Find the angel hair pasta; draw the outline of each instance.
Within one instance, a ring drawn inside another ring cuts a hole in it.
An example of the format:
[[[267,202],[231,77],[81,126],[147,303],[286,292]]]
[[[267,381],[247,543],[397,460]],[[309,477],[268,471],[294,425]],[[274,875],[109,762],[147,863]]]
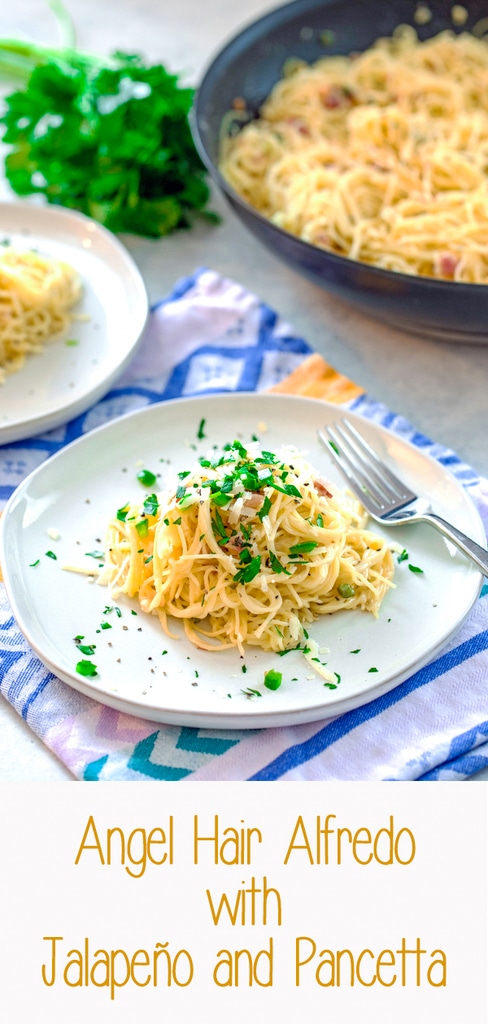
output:
[[[259,117],[231,138],[223,138],[220,167],[231,186],[257,210],[281,228],[318,247],[387,270],[477,284],[488,284],[488,42],[464,31],[458,36],[449,30],[421,43],[414,29],[404,25],[390,38],[381,39],[361,55],[327,57],[310,66],[294,60],[261,108]]]
[[[137,595],[143,611],[157,615],[170,636],[169,618],[182,619],[187,637],[198,647],[211,651],[254,644],[275,653],[295,647],[304,637],[303,625],[319,616],[345,609],[361,609],[376,614],[393,576],[393,560],[389,546],[381,537],[365,529],[365,513],[360,503],[325,483],[299,450],[286,446],[275,453],[263,450],[257,441],[244,446],[236,440],[219,451],[213,450],[190,469],[182,472],[163,494],[149,494],[141,504],[126,504],[118,510],[109,526],[101,582],[109,585],[113,594]]]
[[[44,343],[56,337],[69,326],[71,319],[70,311],[81,296],[81,283],[77,273],[67,264],[56,259],[44,257],[33,251],[20,251],[8,246],[0,255],[0,384],[4,379],[6,374],[21,369],[28,354],[41,351]]]

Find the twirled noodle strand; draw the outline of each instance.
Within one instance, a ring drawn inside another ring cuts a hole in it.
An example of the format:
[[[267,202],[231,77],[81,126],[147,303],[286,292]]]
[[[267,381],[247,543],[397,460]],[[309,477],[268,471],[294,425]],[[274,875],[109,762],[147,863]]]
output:
[[[275,453],[263,451],[256,441],[245,446],[237,442],[203,458],[189,470],[183,471],[162,495],[149,495],[143,503],[129,504],[118,510],[108,528],[105,552],[106,563],[99,581],[110,586],[113,596],[122,593],[138,598],[143,611],[159,616],[162,626],[170,636],[170,618],[182,620],[188,639],[200,648],[213,651],[237,647],[242,654],[246,645],[256,645],[268,651],[283,651],[296,646],[304,638],[304,625],[320,615],[356,608],[376,614],[392,582],[393,560],[388,543],[365,527],[365,514],[360,503],[325,483],[300,452],[288,446]]]
[[[372,48],[355,57],[327,57],[310,66],[294,61],[287,76],[279,81],[262,107],[259,118],[246,125],[236,136],[222,140],[221,171],[236,191],[273,223],[311,244],[387,270],[471,283],[488,284],[488,44],[465,31],[457,36],[449,30],[421,43],[413,29],[403,25],[391,38],[378,40]]]

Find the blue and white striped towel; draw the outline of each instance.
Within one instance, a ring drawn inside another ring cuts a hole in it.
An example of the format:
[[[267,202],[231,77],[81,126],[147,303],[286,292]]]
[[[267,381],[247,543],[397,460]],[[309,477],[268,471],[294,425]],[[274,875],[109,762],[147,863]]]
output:
[[[488,585],[484,588],[467,621],[441,654],[390,693],[333,720],[251,733],[161,726],[109,709],[76,692],[47,671],[27,645],[12,616],[4,589],[0,584],[0,692],[79,779],[144,781],[185,780],[461,780],[488,765]],[[312,351],[276,313],[236,283],[208,270],[201,270],[178,284],[171,296],[153,310],[145,341],[116,388],[93,408],[61,429],[0,448],[0,500],[3,504],[30,471],[71,440],[118,415],[164,399],[222,391],[265,390],[288,375]],[[363,393],[346,405],[396,432],[444,464],[470,492],[488,528],[488,484],[452,452],[420,435],[412,425]]]

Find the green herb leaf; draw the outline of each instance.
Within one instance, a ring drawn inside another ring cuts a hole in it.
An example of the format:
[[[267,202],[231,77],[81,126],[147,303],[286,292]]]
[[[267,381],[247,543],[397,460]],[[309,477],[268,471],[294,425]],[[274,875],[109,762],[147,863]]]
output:
[[[271,500],[269,496],[265,496],[263,504],[257,513],[258,518],[262,521],[264,517],[268,515],[272,505]]]
[[[408,560],[409,556],[407,550],[404,548],[397,558],[397,562],[400,563],[406,560]]]
[[[149,532],[149,523],[147,518],[143,518],[137,523],[135,527],[138,535],[141,539],[147,537]]]
[[[218,491],[218,492],[211,494],[211,501],[218,506],[222,507],[229,504],[230,499],[229,495]]]
[[[204,432],[206,420],[203,418],[200,422],[197,433],[197,438],[200,440],[204,439],[206,436],[205,432]]]
[[[303,553],[308,553],[315,549],[318,545],[318,542],[314,541],[307,542],[299,543],[292,546],[289,551],[290,556],[294,556],[299,555]]]
[[[409,563],[408,567],[411,572],[416,573],[422,573],[425,571],[424,570],[417,566],[415,566],[410,563]]]
[[[115,52],[110,58],[95,57],[64,46],[58,50],[24,42],[21,53],[27,81],[25,87],[6,96],[0,124],[5,131],[3,140],[9,148],[5,163],[7,177],[13,190],[19,195],[43,194],[49,203],[77,209],[103,223],[114,233],[129,232],[156,238],[190,225],[197,214],[214,223],[220,219],[206,208],[210,197],[206,170],[193,141],[188,118],[195,90],[180,85],[178,76],[169,73],[163,65],[147,66],[139,56]],[[3,41],[2,52],[4,63],[10,53],[20,63],[16,41]]]
[[[46,556],[54,560],[57,560],[57,556],[53,551],[49,550],[45,552],[45,554]]]
[[[288,484],[283,487],[280,486],[274,482],[270,486],[282,493],[299,498],[302,497],[299,491],[295,485]]]
[[[83,659],[77,663],[76,667],[76,671],[81,675],[88,677],[92,677],[97,675],[97,666],[89,660]]]
[[[158,499],[155,493],[151,493],[144,501],[143,510],[146,515],[156,516],[159,508],[159,504]]]
[[[291,575],[290,571],[285,568],[281,563],[274,553],[271,550],[269,553],[270,565],[273,571],[277,573],[283,573],[289,575]]]
[[[261,568],[261,558],[259,554],[253,558],[249,564],[244,566],[237,571],[233,578],[234,582],[239,583],[247,583],[252,581],[258,574]]]

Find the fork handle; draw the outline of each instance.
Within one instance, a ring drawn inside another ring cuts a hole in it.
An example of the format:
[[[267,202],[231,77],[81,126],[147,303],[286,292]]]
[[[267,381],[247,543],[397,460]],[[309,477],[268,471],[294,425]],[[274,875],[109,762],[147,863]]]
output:
[[[466,535],[434,513],[424,513],[417,517],[417,521],[424,521],[436,527],[439,531],[456,545],[469,559],[474,562],[481,571],[484,576],[488,577],[488,551],[466,536]]]

